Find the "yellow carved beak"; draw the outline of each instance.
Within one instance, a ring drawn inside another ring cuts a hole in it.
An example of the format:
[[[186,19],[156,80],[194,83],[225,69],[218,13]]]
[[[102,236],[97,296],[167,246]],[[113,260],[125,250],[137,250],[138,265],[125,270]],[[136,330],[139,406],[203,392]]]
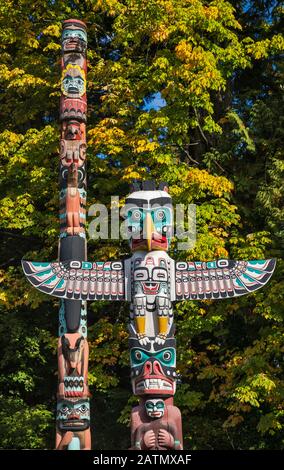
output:
[[[147,246],[148,251],[151,251],[152,237],[154,230],[154,226],[152,218],[150,213],[146,213],[145,230],[146,234]]]

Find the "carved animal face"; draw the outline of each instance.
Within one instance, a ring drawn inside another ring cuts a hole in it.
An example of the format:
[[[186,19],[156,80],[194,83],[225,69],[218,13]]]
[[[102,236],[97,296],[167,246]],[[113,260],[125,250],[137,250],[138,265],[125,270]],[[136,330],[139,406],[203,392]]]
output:
[[[163,400],[161,399],[149,399],[145,401],[145,409],[148,416],[152,418],[157,419],[163,417],[165,412],[165,404]]]
[[[85,125],[80,123],[76,121],[71,121],[63,124],[64,127],[64,131],[63,138],[67,140],[80,140],[84,139],[85,135],[84,129]]]
[[[63,70],[62,75],[61,88],[62,92],[65,96],[77,98],[81,97],[85,94],[86,90],[86,81],[85,72],[80,66],[76,65],[68,64],[66,68]]]
[[[78,52],[85,53],[87,45],[87,35],[85,30],[70,24],[68,28],[64,28],[62,35],[62,47],[64,52],[69,52],[74,51]]]
[[[90,410],[89,401],[85,399],[65,399],[57,401],[57,425],[60,431],[82,431],[88,428],[90,423]]]
[[[132,383],[133,391],[134,395],[156,395],[171,396],[175,393],[176,383],[176,363],[175,338],[167,338],[164,345],[159,345],[150,338],[150,343],[146,346],[141,347],[137,339],[133,337],[129,339]]]
[[[167,251],[169,247],[172,234],[173,215],[172,200],[167,192],[158,190],[154,191],[146,191],[142,190],[131,193],[126,199],[126,204],[124,210],[124,214],[126,221],[131,251],[144,250],[150,251],[155,250],[163,250]]]
[[[82,354],[85,340],[83,336],[79,336],[72,334],[74,335],[63,335],[62,338],[62,350],[65,360],[69,362],[71,368],[73,369],[77,368],[79,363],[82,359]],[[73,340],[72,336],[75,336],[75,339]]]

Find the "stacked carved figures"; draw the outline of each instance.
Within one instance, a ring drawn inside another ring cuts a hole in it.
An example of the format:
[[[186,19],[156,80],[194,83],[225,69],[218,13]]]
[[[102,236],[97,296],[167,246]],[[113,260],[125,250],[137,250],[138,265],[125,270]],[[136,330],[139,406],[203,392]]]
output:
[[[131,417],[131,449],[154,450],[182,449],[182,428],[180,411],[173,403],[176,386],[176,346],[174,331],[172,302],[177,301],[215,299],[223,299],[248,294],[260,288],[268,282],[275,267],[275,260],[233,261],[224,259],[208,262],[199,262],[175,261],[166,253],[169,248],[173,230],[173,213],[172,202],[166,183],[160,183],[157,189],[155,183],[146,181],[142,183],[135,183],[124,207],[125,224],[128,232],[132,256],[124,261],[91,262],[83,261],[74,249],[68,261],[65,255],[60,262],[48,263],[36,263],[23,260],[23,269],[29,281],[41,291],[54,296],[64,298],[73,305],[75,301],[97,300],[130,301],[130,335],[129,342],[133,393],[141,398],[139,405],[133,409]],[[75,364],[71,364],[72,351],[78,351],[77,346],[81,336],[71,345],[69,337],[65,333],[62,349],[66,346],[70,359],[67,371],[75,370]],[[86,378],[84,378],[85,389],[82,399],[82,406],[88,411]],[[87,344],[83,336],[80,344],[84,351],[79,357],[87,359],[86,348]],[[81,367],[81,374],[83,378],[85,368]],[[69,236],[66,240],[74,238]]]
[[[135,395],[139,396],[139,405],[132,410],[131,419],[131,449],[144,450],[163,450],[172,449],[179,450],[183,448],[181,415],[179,409],[173,405],[173,398],[176,388],[176,344],[174,336],[174,331],[172,301],[174,297],[174,285],[171,281],[174,267],[174,262],[165,251],[169,249],[173,226],[173,215],[172,200],[168,193],[168,186],[162,182],[157,189],[154,182],[147,181],[140,184],[134,182],[131,193],[126,199],[126,205],[124,209],[124,214],[129,235],[130,248],[133,253],[131,259],[126,261],[127,270],[130,274],[129,296],[131,300],[130,331],[129,345],[130,351],[132,388]]]
[[[154,450],[182,449],[182,428],[180,411],[173,402],[176,386],[176,344],[174,336],[173,311],[172,302],[177,301],[215,299],[223,299],[248,294],[265,285],[272,275],[276,260],[234,261],[223,259],[209,262],[175,261],[167,254],[173,232],[173,212],[172,201],[165,183],[156,184],[149,181],[134,183],[124,208],[125,225],[127,229],[132,256],[124,261],[86,261],[85,213],[86,193],[86,174],[85,167],[86,145],[86,53],[87,41],[85,24],[77,20],[66,20],[63,25],[62,46],[62,91],[60,113],[62,127],[60,161],[60,227],[59,262],[22,262],[24,273],[33,286],[43,292],[61,298],[59,317],[57,430],[56,449],[91,449],[89,395],[87,380],[88,367],[87,319],[86,300],[130,301],[130,333],[129,342],[133,393],[140,398],[139,405],[133,409],[131,417],[131,449]]]
[[[86,259],[85,213],[86,197],[86,172],[85,168],[86,148],[86,112],[87,108],[86,91],[86,74],[87,68],[86,59],[87,39],[85,23],[77,20],[68,20],[63,23],[61,69],[62,69],[60,110],[61,130],[60,155],[60,223],[59,262],[75,259],[81,262]],[[86,301],[74,299],[62,299],[59,316],[57,420],[56,449],[91,449],[89,407],[89,394],[87,382],[88,363],[87,320]]]

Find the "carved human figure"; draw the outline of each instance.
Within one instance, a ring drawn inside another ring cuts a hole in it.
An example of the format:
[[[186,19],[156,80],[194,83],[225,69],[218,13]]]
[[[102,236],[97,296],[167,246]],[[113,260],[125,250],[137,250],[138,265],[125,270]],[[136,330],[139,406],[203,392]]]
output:
[[[73,162],[79,167],[83,165],[85,161],[86,155],[86,143],[85,128],[85,124],[74,120],[63,122],[62,129],[62,138],[60,142],[60,152],[61,164],[64,166],[70,166]]]
[[[133,407],[131,418],[132,444],[131,450],[168,450],[172,449],[177,450],[182,450],[182,432],[181,415],[179,409],[172,405],[167,405],[163,399],[159,398],[151,398],[144,401],[141,399],[141,404],[134,408]]]
[[[80,213],[83,209],[80,203],[85,203],[85,200],[81,201],[80,194],[78,187],[78,168],[73,162],[68,169],[67,184],[65,204],[66,212],[66,232],[70,235],[74,235],[79,234],[83,230],[80,224]]]
[[[133,254],[132,261],[132,271],[131,275],[132,285],[132,300],[130,308],[132,317],[135,323],[137,336],[141,345],[145,345],[150,342],[149,336],[155,336],[155,341],[159,344],[164,344],[170,327],[173,320],[173,314],[171,298],[170,272],[171,270],[171,260],[167,253],[159,250],[148,253],[137,251]],[[152,324],[149,322],[152,318]]]

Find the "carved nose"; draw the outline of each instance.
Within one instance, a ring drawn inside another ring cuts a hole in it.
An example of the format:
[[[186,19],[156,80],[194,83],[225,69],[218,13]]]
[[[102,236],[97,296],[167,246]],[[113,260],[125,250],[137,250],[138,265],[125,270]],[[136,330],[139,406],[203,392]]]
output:
[[[143,373],[146,374],[151,374],[152,372],[152,362],[148,361],[146,361],[146,363],[144,365],[144,369]]]
[[[163,374],[163,372],[159,362],[156,360],[152,361],[146,361],[144,365],[144,368],[143,373],[148,375],[150,374],[159,375]]]
[[[163,374],[163,372],[161,368],[160,364],[156,359],[153,363],[153,372],[156,376],[157,375]]]

